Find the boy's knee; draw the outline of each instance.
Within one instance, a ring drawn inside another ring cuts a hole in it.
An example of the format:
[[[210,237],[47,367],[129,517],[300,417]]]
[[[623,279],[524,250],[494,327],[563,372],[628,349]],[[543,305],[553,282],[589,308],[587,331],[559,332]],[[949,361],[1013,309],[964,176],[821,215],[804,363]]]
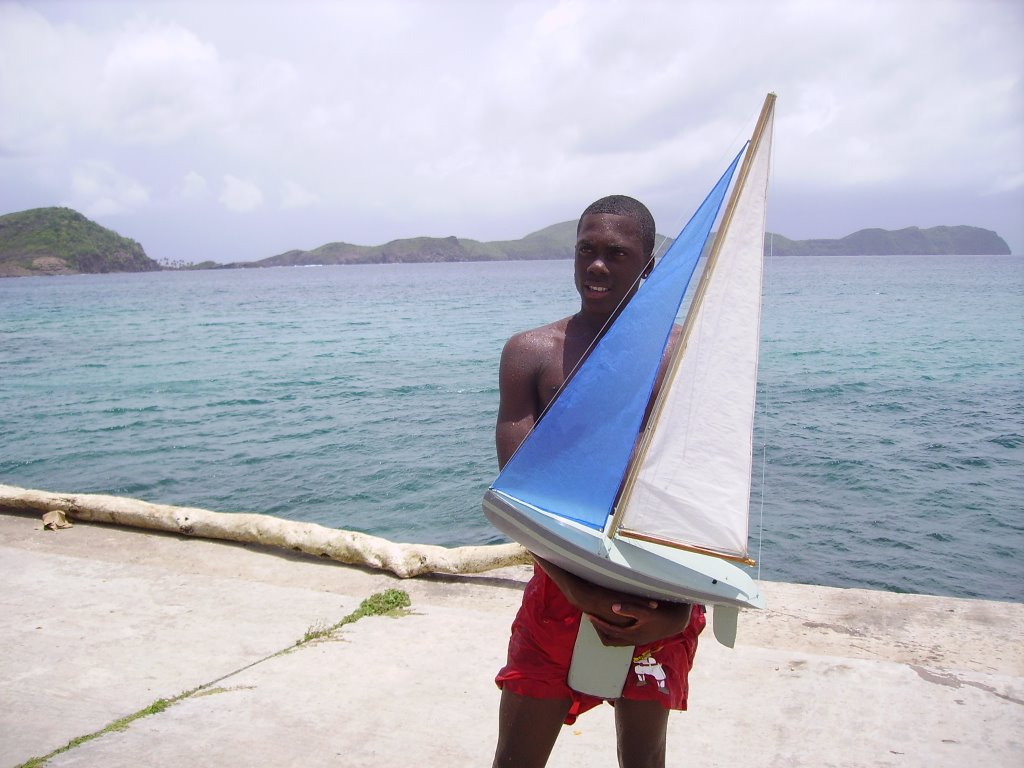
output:
[[[618,700],[616,704],[616,723],[618,760],[621,768],[664,768],[666,759],[666,742],[668,711],[655,701],[640,701]]]

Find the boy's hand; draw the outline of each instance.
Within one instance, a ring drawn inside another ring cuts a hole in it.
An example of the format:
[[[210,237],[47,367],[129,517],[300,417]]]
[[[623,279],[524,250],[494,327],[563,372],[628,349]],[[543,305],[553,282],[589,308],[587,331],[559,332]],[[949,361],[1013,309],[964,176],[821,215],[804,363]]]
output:
[[[610,646],[637,646],[655,642],[683,631],[690,621],[691,604],[653,601],[638,601],[635,597],[627,601],[621,601],[611,605],[614,620],[610,621],[597,614],[589,614],[584,617],[590,620],[604,644]]]
[[[570,603],[581,611],[591,621],[603,643],[610,646],[642,645],[660,640],[683,631],[689,622],[691,605],[683,603],[660,602],[607,589],[584,580],[540,558],[535,558],[538,564],[552,579]]]

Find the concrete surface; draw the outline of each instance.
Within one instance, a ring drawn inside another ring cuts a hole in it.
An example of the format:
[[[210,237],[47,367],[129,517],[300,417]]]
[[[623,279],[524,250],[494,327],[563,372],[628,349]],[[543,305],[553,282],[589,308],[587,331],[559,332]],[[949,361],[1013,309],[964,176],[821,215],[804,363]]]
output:
[[[18,766],[164,698],[213,683],[207,690],[51,758],[48,766],[375,766],[485,766],[492,757],[499,694],[491,679],[503,662],[508,633],[529,568],[506,569],[481,576],[400,581],[390,576],[281,551],[82,523],[62,531],[43,531],[36,517],[7,511],[0,515],[0,648],[0,766]],[[1024,605],[767,583],[768,610],[742,614],[737,649],[724,649],[705,632],[691,679],[690,712],[672,714],[669,723],[669,766],[1022,766],[1024,760]],[[549,764],[555,768],[616,766],[612,709],[606,705],[564,728]],[[391,587],[403,588],[412,596],[412,613],[398,618],[369,617],[343,627],[332,640],[314,642],[284,653],[309,629],[338,622],[370,594]]]

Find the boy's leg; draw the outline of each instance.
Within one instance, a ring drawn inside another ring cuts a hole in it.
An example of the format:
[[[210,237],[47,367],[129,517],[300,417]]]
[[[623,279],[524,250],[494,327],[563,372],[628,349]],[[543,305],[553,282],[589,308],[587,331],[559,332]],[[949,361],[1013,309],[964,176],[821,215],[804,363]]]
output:
[[[668,712],[658,701],[618,699],[615,703],[615,714],[617,737],[618,756],[620,768],[664,768],[666,756],[666,740]]]
[[[493,768],[543,768],[553,747],[565,718],[571,706],[571,699],[544,699],[527,697],[502,690],[499,712],[499,733]]]

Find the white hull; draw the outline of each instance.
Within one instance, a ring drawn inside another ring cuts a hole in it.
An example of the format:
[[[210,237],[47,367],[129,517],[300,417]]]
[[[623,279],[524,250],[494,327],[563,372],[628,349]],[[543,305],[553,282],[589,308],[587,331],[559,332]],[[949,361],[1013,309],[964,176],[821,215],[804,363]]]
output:
[[[653,599],[750,608],[765,607],[758,586],[742,568],[719,558],[638,540],[605,536],[603,532],[549,514],[491,488],[485,495],[483,502],[484,513],[495,527],[536,555],[584,579],[608,588]]]

